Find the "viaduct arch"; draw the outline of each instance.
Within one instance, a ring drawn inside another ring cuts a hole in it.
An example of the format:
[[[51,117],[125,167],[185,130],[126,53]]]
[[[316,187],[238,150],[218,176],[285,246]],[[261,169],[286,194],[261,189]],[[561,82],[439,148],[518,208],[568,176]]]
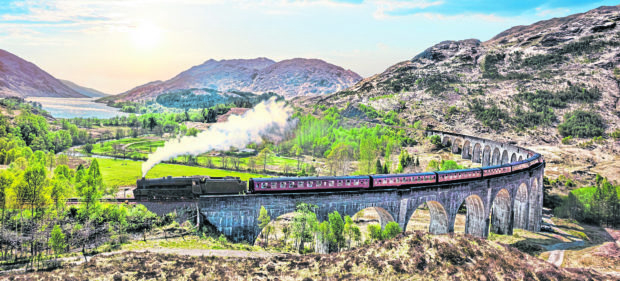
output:
[[[454,225],[459,207],[466,201],[468,211],[466,218],[466,233],[485,238],[490,231],[500,234],[512,234],[514,227],[539,232],[542,218],[542,180],[544,173],[544,162],[519,171],[494,177],[449,183],[432,184],[407,188],[391,189],[270,194],[226,195],[201,196],[197,201],[187,202],[143,202],[150,210],[160,214],[164,214],[176,208],[198,208],[208,222],[234,242],[246,241],[253,243],[259,234],[258,217],[260,209],[263,205],[273,219],[287,213],[294,212],[297,204],[302,202],[316,205],[317,218],[321,221],[328,220],[328,214],[336,210],[343,216],[353,216],[361,210],[372,207],[378,209],[382,226],[391,221],[397,222],[403,230],[407,229],[407,225],[415,210],[426,202],[431,214],[430,233],[439,234],[454,232]],[[476,137],[438,131],[427,131],[427,135],[439,135],[444,143],[451,147],[451,151],[475,162],[481,162],[486,166],[507,161],[509,154],[511,159],[526,159],[535,153],[526,149]],[[499,151],[496,158],[492,158],[492,151]]]

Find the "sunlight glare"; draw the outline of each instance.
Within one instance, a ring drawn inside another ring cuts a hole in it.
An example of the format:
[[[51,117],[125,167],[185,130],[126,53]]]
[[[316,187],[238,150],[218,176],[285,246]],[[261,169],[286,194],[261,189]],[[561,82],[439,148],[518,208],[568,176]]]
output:
[[[148,49],[152,49],[156,47],[160,41],[161,37],[161,31],[159,27],[150,23],[146,22],[141,22],[130,34],[131,38],[135,47],[142,50]]]

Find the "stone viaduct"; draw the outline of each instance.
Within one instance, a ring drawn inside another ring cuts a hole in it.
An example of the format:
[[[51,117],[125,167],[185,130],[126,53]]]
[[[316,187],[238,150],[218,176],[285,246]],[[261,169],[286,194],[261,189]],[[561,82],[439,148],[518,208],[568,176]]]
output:
[[[253,243],[260,232],[258,225],[258,217],[261,206],[265,207],[273,219],[287,213],[294,212],[297,203],[303,202],[317,205],[316,213],[319,221],[327,220],[330,212],[337,211],[343,216],[347,215],[352,216],[364,209],[372,207],[378,211],[382,227],[390,221],[396,221],[404,231],[415,210],[425,202],[429,208],[431,218],[429,233],[440,234],[454,232],[454,225],[459,207],[465,202],[467,207],[465,233],[487,238],[489,231],[500,234],[512,234],[514,228],[536,231],[540,230],[542,215],[542,181],[544,173],[544,162],[517,172],[486,178],[469,180],[446,184],[434,184],[395,189],[297,193],[201,196],[197,203],[180,203],[189,208],[199,208],[205,219],[234,242],[245,241]],[[526,149],[490,140],[458,134],[436,131],[427,131],[427,135],[439,135],[443,144],[451,147],[452,152],[460,154],[463,158],[482,163],[483,166],[513,162],[527,158],[535,153]],[[147,208],[161,213],[180,207],[163,203],[148,202]]]

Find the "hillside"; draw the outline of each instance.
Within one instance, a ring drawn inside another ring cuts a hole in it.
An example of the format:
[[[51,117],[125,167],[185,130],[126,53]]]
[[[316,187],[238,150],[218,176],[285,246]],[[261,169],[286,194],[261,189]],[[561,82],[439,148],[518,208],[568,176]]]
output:
[[[200,65],[191,68],[166,81],[154,81],[130,90],[124,93],[104,99],[106,101],[141,101],[154,99],[161,94],[172,91],[199,88],[206,88],[221,91],[241,91],[259,93],[273,92],[287,98],[302,95],[318,95],[333,92],[347,88],[362,79],[358,74],[318,59],[304,59],[298,58],[276,62],[267,58],[258,58],[254,59],[209,60]]]
[[[72,89],[51,75],[32,63],[22,59],[15,55],[4,50],[0,49],[0,97],[15,96],[24,98],[29,97],[52,97],[75,98],[84,98],[86,96]]]
[[[579,109],[601,115],[603,131],[608,134],[620,127],[620,26],[620,6],[598,8],[581,14],[538,22],[531,25],[513,27],[484,42],[474,39],[441,42],[427,49],[410,60],[397,63],[381,73],[365,79],[346,90],[329,95],[296,99],[296,103],[304,108],[320,105],[341,107],[349,103],[353,107],[346,111],[350,117],[374,121],[393,113],[405,124],[413,124],[417,121],[441,129],[473,135],[492,136],[496,139],[509,139],[521,142],[548,143],[559,143],[561,136],[556,129],[565,119],[565,114]],[[582,133],[582,137],[589,137],[587,133]]]
[[[375,243],[348,251],[324,255],[295,255],[287,254],[267,255],[260,252],[252,252],[242,259],[239,253],[232,251],[211,252],[206,256],[189,252],[185,255],[142,252],[123,252],[112,255],[105,255],[91,258],[88,262],[75,266],[66,266],[57,270],[29,273],[24,275],[12,274],[6,277],[12,280],[86,280],[96,278],[100,280],[184,279],[201,280],[383,280],[390,275],[389,280],[595,280],[613,279],[594,271],[559,268],[541,260],[523,253],[514,248],[467,235],[443,235],[431,236],[420,232],[390,240]]]
[[[93,98],[102,97],[108,96],[108,94],[102,92],[95,89],[84,87],[70,81],[66,80],[60,80],[61,82],[70,88],[79,93],[85,96]]]

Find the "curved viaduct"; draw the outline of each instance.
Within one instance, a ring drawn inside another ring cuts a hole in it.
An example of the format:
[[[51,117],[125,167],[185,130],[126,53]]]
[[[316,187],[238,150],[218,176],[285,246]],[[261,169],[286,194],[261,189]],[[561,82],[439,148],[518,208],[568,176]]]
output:
[[[465,202],[467,207],[465,233],[487,238],[489,231],[500,234],[512,234],[514,227],[539,232],[542,215],[542,182],[544,171],[544,162],[514,173],[488,178],[468,180],[454,183],[436,184],[395,189],[319,192],[297,193],[201,196],[197,202],[185,202],[167,203],[145,202],[148,208],[157,213],[165,213],[179,207],[199,208],[205,219],[234,242],[246,241],[253,243],[260,232],[258,225],[259,208],[263,205],[274,219],[286,213],[294,212],[297,203],[303,202],[317,205],[316,213],[319,221],[328,220],[328,214],[336,210],[343,216],[347,215],[352,216],[365,208],[374,207],[379,213],[382,227],[390,221],[396,221],[404,231],[415,210],[425,202],[429,208],[431,218],[429,233],[440,234],[454,232],[454,225],[459,207]],[[451,147],[452,152],[485,166],[512,162],[527,158],[535,152],[515,146],[481,138],[438,131],[426,131],[427,135],[440,135],[443,144]]]

